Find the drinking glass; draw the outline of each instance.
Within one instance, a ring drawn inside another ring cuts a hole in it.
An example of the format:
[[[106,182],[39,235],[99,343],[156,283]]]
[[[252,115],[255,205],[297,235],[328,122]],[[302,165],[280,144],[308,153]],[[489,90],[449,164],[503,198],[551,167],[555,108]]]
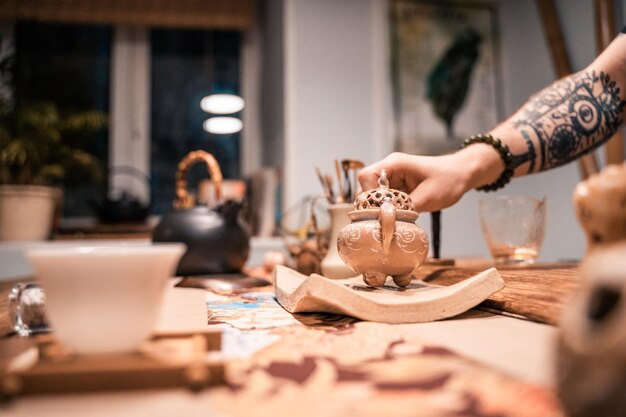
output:
[[[11,317],[13,330],[20,336],[25,337],[41,333],[45,333],[50,330],[45,313],[45,294],[39,285],[35,283],[23,283],[19,282],[14,285],[9,294],[9,310]]]
[[[544,236],[546,213],[546,199],[538,199],[526,196],[500,196],[498,197],[486,198],[479,200],[479,211],[482,230],[490,251],[496,264],[529,264],[534,262],[538,256]]]

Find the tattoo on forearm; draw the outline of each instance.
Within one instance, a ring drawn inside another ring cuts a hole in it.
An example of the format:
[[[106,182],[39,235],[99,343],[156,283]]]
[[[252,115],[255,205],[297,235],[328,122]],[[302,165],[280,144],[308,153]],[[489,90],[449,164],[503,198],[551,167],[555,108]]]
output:
[[[611,80],[608,74],[592,72],[581,73],[558,82],[532,97],[512,123],[525,139],[527,146],[527,151],[514,156],[514,168],[519,167],[528,162],[528,173],[549,169],[566,163],[591,151],[609,139],[619,127],[623,120],[623,112],[626,102],[620,98],[620,89],[616,82]],[[540,155],[540,164],[537,160],[536,146],[538,146]]]
[[[536,156],[535,147],[529,135],[525,130],[521,130],[521,134],[525,140],[528,148],[526,152],[519,155],[513,155],[512,169],[514,170],[525,163],[529,162],[528,172],[533,172],[535,166]]]

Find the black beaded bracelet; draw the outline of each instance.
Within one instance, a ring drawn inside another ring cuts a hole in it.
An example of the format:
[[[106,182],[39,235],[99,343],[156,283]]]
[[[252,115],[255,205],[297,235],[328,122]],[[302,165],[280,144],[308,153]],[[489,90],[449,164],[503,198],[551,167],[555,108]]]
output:
[[[494,191],[504,187],[511,179],[514,173],[512,166],[513,157],[507,145],[500,140],[488,134],[477,134],[465,139],[461,147],[461,148],[465,148],[465,147],[475,143],[485,143],[495,148],[498,152],[505,166],[504,170],[500,176],[495,182],[476,188],[477,190],[489,192],[490,191]]]

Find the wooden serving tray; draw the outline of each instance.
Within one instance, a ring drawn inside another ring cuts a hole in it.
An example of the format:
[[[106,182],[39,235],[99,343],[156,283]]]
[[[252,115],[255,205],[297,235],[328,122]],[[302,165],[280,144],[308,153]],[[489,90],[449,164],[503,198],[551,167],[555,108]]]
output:
[[[49,334],[27,339],[21,338],[8,338],[0,341],[0,393],[2,397],[31,394],[123,390],[176,387],[186,387],[195,390],[222,383],[224,379],[224,367],[221,361],[210,358],[209,352],[219,350],[221,346],[221,333],[217,331],[196,333],[169,333],[156,335],[142,346],[138,352],[117,354],[75,355],[68,353]]]

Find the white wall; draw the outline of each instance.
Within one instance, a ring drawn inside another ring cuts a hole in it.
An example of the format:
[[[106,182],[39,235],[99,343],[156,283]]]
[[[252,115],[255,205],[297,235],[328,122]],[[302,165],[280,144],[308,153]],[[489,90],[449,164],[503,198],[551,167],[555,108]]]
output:
[[[390,122],[387,53],[386,0],[284,0],[285,128],[285,206],[289,207],[303,196],[318,193],[320,189],[314,174],[314,166],[319,165],[323,170],[330,171],[333,158],[355,157],[370,163],[390,152],[391,136],[388,130]],[[534,1],[498,0],[503,83],[504,114],[509,115],[531,95],[554,80],[554,72],[540,20]],[[541,259],[548,261],[562,259],[580,258],[584,252],[584,236],[575,218],[571,201],[572,192],[580,177],[575,163],[552,171],[516,180],[499,194],[525,194],[549,199],[548,226]],[[489,256],[478,223],[477,199],[484,194],[471,191],[455,206],[443,212],[442,256]],[[575,70],[583,68],[595,55],[592,2],[588,0],[559,0],[556,5],[561,15],[566,41]],[[423,215],[418,223],[429,230],[429,215]],[[621,9],[615,21],[621,26]]]
[[[374,0],[288,0],[284,2],[285,34],[285,154],[284,205],[289,208],[306,195],[319,194],[322,189],[315,175],[315,166],[328,173],[334,172],[333,160],[351,158],[373,161],[382,156],[383,151],[380,147],[385,135],[385,62],[384,49],[373,47],[379,44],[385,45],[386,30],[381,24],[385,15],[384,3]]]

